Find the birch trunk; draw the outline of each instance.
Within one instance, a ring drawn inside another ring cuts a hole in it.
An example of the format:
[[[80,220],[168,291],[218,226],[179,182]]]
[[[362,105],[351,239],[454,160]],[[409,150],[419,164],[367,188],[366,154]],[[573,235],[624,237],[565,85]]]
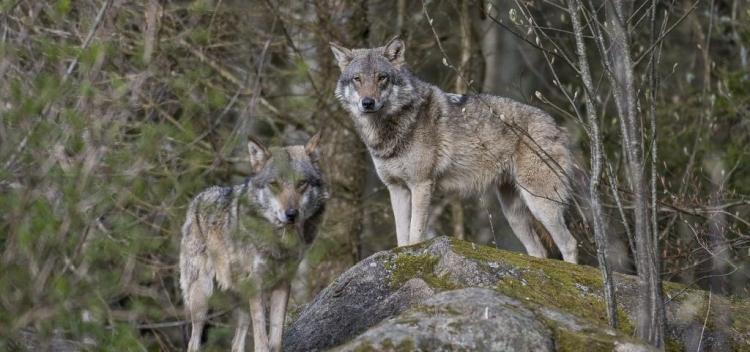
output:
[[[591,176],[589,184],[589,194],[590,198],[597,257],[601,272],[604,285],[604,295],[609,325],[617,329],[616,305],[614,287],[611,270],[607,260],[607,240],[605,230],[604,220],[599,191],[599,187],[602,175],[603,151],[599,121],[594,100],[594,86],[590,71],[583,35],[583,31],[579,13],[582,7],[580,0],[569,0],[568,6],[571,17],[576,45],[576,50],[578,57],[578,65],[585,90],[584,94],[591,144]]]
[[[469,0],[461,0],[460,5],[460,60],[458,72],[455,83],[455,91],[459,94],[466,94],[468,89],[470,63],[472,46],[471,37],[471,24],[469,16]],[[450,204],[452,227],[453,236],[461,240],[465,239],[464,210],[460,197],[456,196],[452,196],[455,200]]]
[[[635,257],[641,294],[636,327],[638,337],[654,346],[662,347],[664,343],[664,327],[665,319],[663,307],[661,283],[659,273],[658,244],[651,231],[648,187],[644,168],[643,127],[635,109],[637,103],[632,60],[630,52],[626,10],[622,0],[606,1],[607,28],[611,28],[611,50],[609,54],[610,66],[614,71],[613,89],[618,112],[627,160],[626,167],[630,182],[633,196],[634,214]]]

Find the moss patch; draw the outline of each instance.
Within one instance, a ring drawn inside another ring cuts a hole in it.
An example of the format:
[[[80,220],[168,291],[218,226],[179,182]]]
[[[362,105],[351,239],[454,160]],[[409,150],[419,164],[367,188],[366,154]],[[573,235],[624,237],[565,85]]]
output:
[[[599,333],[577,332],[557,326],[552,322],[550,327],[553,333],[553,338],[556,351],[562,352],[577,351],[581,351],[584,345],[586,351],[595,352],[608,352],[614,350],[614,337]]]
[[[360,344],[352,351],[357,352],[376,352],[377,350],[375,348],[368,344]]]
[[[684,350],[684,348],[683,344],[679,341],[673,338],[667,338],[665,346],[665,351],[668,352],[679,352]]]
[[[374,346],[366,342],[359,345],[352,351],[357,352],[364,352],[387,351],[392,351],[396,352],[407,351],[413,351],[417,350],[416,346],[413,340],[405,339],[396,344],[389,339],[384,339],[378,346]]]
[[[401,341],[397,344],[395,344],[389,339],[387,339],[382,342],[382,346],[384,350],[389,351],[416,351],[416,346],[413,340],[409,339],[405,339]]]
[[[538,272],[529,270],[521,273],[518,279],[509,277],[501,279],[495,288],[501,293],[525,302],[554,309],[589,320],[600,325],[607,325],[607,318],[605,306],[599,292],[584,292],[575,285],[561,281]],[[627,334],[632,334],[634,328],[627,315],[622,308],[618,306],[617,311],[620,329]]]
[[[497,283],[495,289],[504,294],[525,302],[547,307],[554,308],[567,313],[590,320],[597,324],[607,326],[607,319],[605,305],[602,298],[602,288],[601,275],[596,268],[580,265],[576,265],[561,261],[542,259],[457,240],[451,240],[452,247],[458,254],[484,263],[491,262],[501,263],[514,268],[519,269],[517,275],[506,276]],[[618,307],[617,312],[620,329],[627,334],[633,334],[634,328],[627,315],[622,308]],[[568,341],[576,336],[563,336]]]
[[[434,274],[434,268],[440,258],[427,254],[422,254],[416,255],[403,252],[398,254],[392,260],[384,261],[384,267],[390,274],[390,285],[392,289],[396,289],[400,287],[407,281],[413,278],[420,278],[433,288],[437,288],[443,290],[448,290],[458,288],[446,275],[439,276]]]
[[[577,284],[600,290],[602,289],[601,277],[598,270],[592,267],[573,264],[557,260],[542,259],[514,252],[511,252],[469,242],[451,239],[451,246],[455,252],[467,258],[474,259],[485,263],[489,262],[504,263],[511,267],[522,269],[529,269],[545,273],[549,277],[559,280],[567,284]]]

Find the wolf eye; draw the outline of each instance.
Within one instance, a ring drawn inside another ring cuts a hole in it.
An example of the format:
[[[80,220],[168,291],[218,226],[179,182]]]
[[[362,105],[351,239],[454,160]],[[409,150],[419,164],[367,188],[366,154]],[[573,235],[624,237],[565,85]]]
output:
[[[359,83],[361,82],[361,78],[358,76],[356,76],[352,78],[353,81]]]
[[[273,180],[268,183],[268,184],[271,188],[278,189],[280,186],[279,182],[277,180]]]
[[[297,187],[299,190],[303,190],[307,188],[308,184],[308,182],[306,181],[299,181],[301,182],[297,183]]]
[[[381,83],[383,83],[387,81],[388,77],[387,75],[382,74],[378,76],[378,81]]]

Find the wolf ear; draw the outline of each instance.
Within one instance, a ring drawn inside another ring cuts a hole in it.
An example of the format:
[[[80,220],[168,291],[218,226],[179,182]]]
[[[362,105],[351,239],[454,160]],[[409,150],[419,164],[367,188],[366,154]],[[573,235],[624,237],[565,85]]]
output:
[[[353,57],[351,50],[344,47],[334,42],[329,42],[330,46],[339,66],[342,71],[346,68],[351,61]]]
[[[251,137],[247,137],[249,138],[247,145],[249,154],[249,158],[252,170],[255,172],[260,171],[263,167],[269,155],[267,149],[259,142]]]
[[[317,152],[319,141],[320,143],[321,136],[321,132],[319,131],[309,139],[304,148],[305,152],[310,156],[315,156],[313,155]]]
[[[400,36],[395,36],[385,45],[383,50],[383,54],[394,66],[398,67],[404,64],[405,60],[404,57],[405,45],[403,41],[398,37]]]

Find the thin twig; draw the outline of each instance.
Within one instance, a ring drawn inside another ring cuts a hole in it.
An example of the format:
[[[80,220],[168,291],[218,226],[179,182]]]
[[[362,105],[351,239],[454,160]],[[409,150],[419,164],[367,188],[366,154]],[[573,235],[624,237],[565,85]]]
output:
[[[686,11],[686,13],[682,16],[665,31],[660,35],[658,39],[654,41],[650,47],[645,51],[635,60],[634,59],[633,67],[635,67],[645,58],[649,55],[651,51],[655,49],[657,45],[661,44],[662,41],[680,24],[697,8],[697,5],[703,0],[696,0],[691,7],[691,8]]]
[[[698,345],[696,349],[696,351],[701,351],[701,347],[703,338],[707,324],[710,315],[711,301],[712,297],[712,293],[710,290],[708,293],[708,300],[707,304],[706,313],[704,320]]]
[[[72,73],[77,65],[80,58],[81,53],[88,47],[93,39],[94,35],[100,24],[103,18],[106,11],[112,4],[113,0],[107,0],[104,4],[100,9],[92,26],[83,44],[79,53],[69,65],[64,75],[63,74],[62,82],[64,83]]]
[[[245,82],[232,73],[227,69],[216,61],[207,56],[187,42],[184,38],[180,38],[179,43],[185,47],[201,61],[206,63],[224,78],[238,87],[241,95],[253,96],[252,90],[245,86]],[[294,117],[283,113],[276,107],[263,97],[259,97],[258,100],[262,106],[278,117],[283,121],[287,122],[296,126],[306,126],[305,122]]]
[[[184,326],[193,323],[189,320],[180,320],[178,321],[162,322],[158,323],[144,324],[136,325],[135,328],[138,329],[150,330],[167,328]],[[213,313],[207,316],[204,321],[207,321],[225,315],[230,312],[234,310],[233,308],[231,309],[225,310]],[[107,329],[114,329],[114,326],[108,326]]]

